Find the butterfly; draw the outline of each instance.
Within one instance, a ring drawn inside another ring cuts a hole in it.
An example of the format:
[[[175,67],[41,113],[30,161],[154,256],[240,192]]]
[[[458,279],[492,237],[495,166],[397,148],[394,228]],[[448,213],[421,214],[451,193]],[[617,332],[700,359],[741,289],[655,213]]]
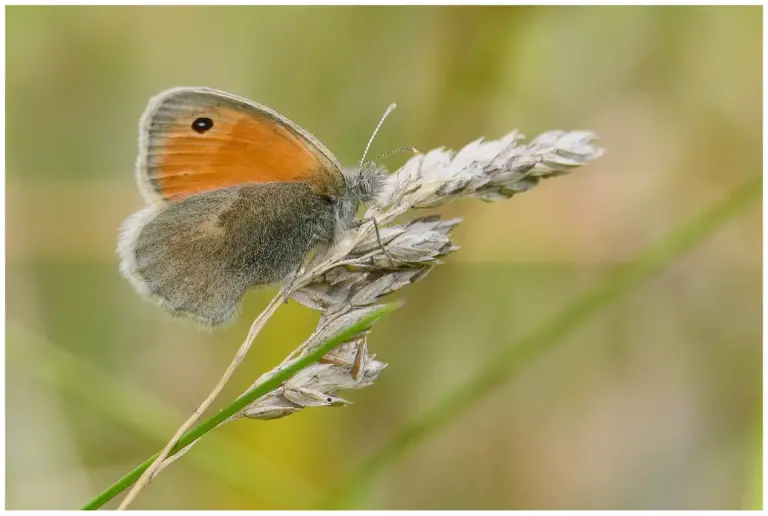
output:
[[[150,100],[140,121],[136,178],[146,206],[126,219],[121,228],[117,246],[121,272],[139,293],[152,299],[172,314],[184,315],[210,327],[226,324],[237,318],[241,299],[247,290],[279,282],[298,269],[307,255],[318,245],[329,244],[356,224],[355,215],[360,204],[372,202],[380,192],[386,176],[385,168],[363,159],[359,168],[343,169],[333,154],[311,134],[268,107],[225,92],[208,88],[184,87],[164,91]]]

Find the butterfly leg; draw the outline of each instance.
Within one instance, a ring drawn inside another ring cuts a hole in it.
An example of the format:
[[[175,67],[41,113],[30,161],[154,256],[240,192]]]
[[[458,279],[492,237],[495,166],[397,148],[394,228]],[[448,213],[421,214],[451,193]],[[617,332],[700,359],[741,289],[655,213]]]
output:
[[[360,226],[367,222],[372,222],[375,230],[377,242],[381,250],[390,260],[394,264],[398,263],[407,266],[414,266],[415,264],[406,261],[400,260],[391,255],[383,244],[381,240],[379,228],[377,221],[375,217],[370,217],[363,219],[359,220],[355,225]]]

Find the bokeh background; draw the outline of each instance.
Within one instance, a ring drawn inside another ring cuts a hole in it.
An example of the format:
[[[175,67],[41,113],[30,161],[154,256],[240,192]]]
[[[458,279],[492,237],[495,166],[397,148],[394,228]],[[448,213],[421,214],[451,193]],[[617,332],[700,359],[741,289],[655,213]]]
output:
[[[599,162],[500,204],[465,201],[440,208],[442,215],[466,217],[453,236],[462,248],[423,281],[399,293],[407,306],[376,326],[369,345],[389,366],[371,388],[342,394],[356,403],[344,409],[312,409],[277,421],[240,421],[218,430],[162,474],[138,499],[135,508],[304,508],[336,486],[402,428],[474,375],[484,363],[599,283],[607,273],[762,170],[761,7],[7,7],[6,12],[6,255],[7,261],[6,492],[8,508],[76,508],[161,447],[216,382],[271,291],[250,293],[242,319],[222,332],[206,333],[172,319],[139,297],[120,276],[114,251],[118,224],[143,204],[133,179],[137,120],[151,94],[176,85],[205,85],[231,91],[275,108],[318,136],[346,164],[356,163],[379,116],[391,101],[399,104],[374,143],[373,155],[401,146],[458,148],[480,136],[497,138],[515,127],[530,137],[549,129],[592,129],[608,152]],[[353,504],[360,508],[416,509],[613,508],[740,508],[761,506],[761,203],[757,203],[630,295],[602,311],[517,376],[390,462]],[[292,302],[279,311],[220,400],[230,400],[296,346],[315,326],[317,314]],[[385,161],[395,168],[408,157],[396,154]]]

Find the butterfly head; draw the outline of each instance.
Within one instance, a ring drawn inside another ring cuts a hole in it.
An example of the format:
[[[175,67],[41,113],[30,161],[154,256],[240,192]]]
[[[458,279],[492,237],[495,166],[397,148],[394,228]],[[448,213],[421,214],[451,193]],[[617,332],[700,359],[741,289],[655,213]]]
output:
[[[370,161],[363,164],[362,167],[343,170],[345,181],[347,186],[346,197],[351,201],[361,204],[365,204],[373,202],[381,191],[388,174],[385,167],[374,162]]]
[[[396,152],[405,151],[416,152],[415,148],[409,147],[399,148],[388,152],[372,160],[365,161],[372,143],[384,122],[392,111],[397,107],[394,103],[388,107],[377,125],[366,146],[358,167],[354,169],[346,169],[343,173],[347,189],[346,196],[351,201],[357,204],[362,203],[369,203],[374,201],[383,188],[387,175],[386,167],[378,164],[378,160]]]

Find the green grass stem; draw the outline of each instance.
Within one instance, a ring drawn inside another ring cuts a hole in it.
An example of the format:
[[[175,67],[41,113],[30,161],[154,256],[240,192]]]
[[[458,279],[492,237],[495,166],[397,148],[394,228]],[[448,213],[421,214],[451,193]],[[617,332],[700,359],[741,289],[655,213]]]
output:
[[[71,352],[16,325],[8,325],[7,330],[7,358],[14,367],[57,392],[65,394],[82,406],[89,407],[161,444],[167,443],[168,435],[185,419],[172,408],[138,387],[107,373]],[[311,497],[317,489],[289,470],[269,460],[220,431],[209,436],[205,444],[188,457],[189,462],[207,475],[214,476],[276,508],[288,507],[298,497]]]
[[[349,340],[379,319],[394,310],[398,305],[389,304],[369,313],[354,325],[347,328],[330,338],[312,352],[285,367],[263,383],[257,386],[232,402],[216,414],[205,420],[183,435],[176,445],[172,449],[169,457],[201,438],[222,423],[239,412],[255,400],[275,389],[301,370],[320,359],[324,355],[339,345]],[[98,495],[85,505],[83,509],[89,510],[98,509],[135,482],[160,453],[156,453]]]

